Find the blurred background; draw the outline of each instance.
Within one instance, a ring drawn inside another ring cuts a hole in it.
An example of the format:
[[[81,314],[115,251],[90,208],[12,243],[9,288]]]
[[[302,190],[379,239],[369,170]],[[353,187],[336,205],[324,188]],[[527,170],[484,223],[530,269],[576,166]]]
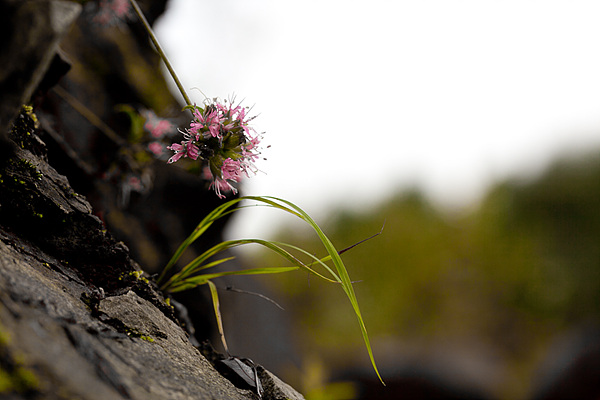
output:
[[[230,309],[224,325],[233,353],[250,357],[275,372],[311,399],[406,398],[598,398],[600,290],[600,108],[599,3],[592,1],[390,1],[172,0],[155,25],[158,37],[193,99],[234,96],[253,108],[257,130],[266,132],[259,174],[243,183],[242,194],[278,196],[294,202],[314,216],[340,250],[384,229],[382,234],[344,254],[387,388],[383,390],[371,368],[355,318],[341,289],[301,274],[229,281],[234,287],[265,294],[284,306],[285,312],[257,297],[225,292],[223,309]],[[271,238],[298,244],[319,256],[324,253],[308,230],[272,211],[254,209],[236,216],[229,225],[227,236]],[[281,261],[254,250],[241,254],[248,266],[279,265]]]

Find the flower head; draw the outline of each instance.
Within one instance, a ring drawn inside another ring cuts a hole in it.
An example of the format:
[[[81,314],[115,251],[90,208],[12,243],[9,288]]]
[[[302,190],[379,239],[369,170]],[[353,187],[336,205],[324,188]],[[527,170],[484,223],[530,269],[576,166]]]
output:
[[[132,14],[131,6],[129,0],[98,0],[97,12],[93,21],[101,25],[112,25],[121,23],[131,18]]]
[[[209,105],[203,112],[200,112],[200,109],[195,109],[193,113],[195,118],[195,119],[191,124],[190,133],[197,134],[201,131],[206,135],[216,138],[220,137],[220,132],[222,120],[217,109]]]
[[[235,161],[230,158],[224,160],[221,169],[221,178],[237,182],[241,181],[241,174],[243,167],[241,161]]]
[[[175,131],[174,125],[169,121],[165,119],[159,118],[153,111],[149,110],[143,110],[142,115],[147,119],[144,125],[144,129],[155,139],[159,139],[170,133]]]
[[[254,163],[258,158],[260,137],[248,123],[254,118],[246,118],[247,108],[215,99],[204,104],[204,109],[195,105],[191,107],[194,118],[185,132],[180,131],[184,137],[184,142],[171,144],[168,148],[176,153],[169,159],[169,163],[173,163],[184,157],[205,160],[209,166],[205,169],[208,179],[212,180],[211,186],[220,198],[224,197],[223,192],[238,192],[232,184],[242,181],[242,174],[248,177],[257,171]]]
[[[168,149],[176,152],[168,161],[168,163],[172,163],[178,161],[182,157],[186,157],[197,161],[199,154],[199,147],[195,143],[192,137],[188,134],[184,134],[184,138],[186,139],[179,144],[174,142],[171,146],[167,146],[167,150]]]
[[[163,143],[162,145],[160,142],[155,141],[148,144],[148,149],[157,157],[162,155],[164,151]]]

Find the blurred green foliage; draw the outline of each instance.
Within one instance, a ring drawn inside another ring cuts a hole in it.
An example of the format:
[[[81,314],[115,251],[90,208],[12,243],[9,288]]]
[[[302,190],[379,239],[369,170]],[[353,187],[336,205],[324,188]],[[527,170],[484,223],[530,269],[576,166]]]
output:
[[[506,181],[493,187],[477,207],[459,214],[444,213],[436,209],[417,191],[403,192],[385,203],[361,213],[342,211],[332,214],[323,227],[338,249],[349,246],[379,231],[385,220],[385,228],[381,235],[343,254],[360,303],[374,345],[375,357],[386,357],[386,342],[416,343],[423,345],[438,343],[466,343],[491,348],[504,372],[503,389],[496,388],[495,395],[506,398],[523,396],[528,390],[531,376],[551,340],[571,326],[590,320],[600,320],[600,154],[559,161],[535,179]],[[330,369],[355,365],[361,338],[351,312],[346,312],[342,291],[331,290],[327,283],[299,278],[297,274],[283,274],[268,282],[279,302],[283,298],[287,309],[299,318],[297,333],[304,351],[317,350]],[[310,251],[318,250],[318,239],[306,235],[293,226],[277,235],[278,239],[295,244]],[[270,266],[277,262],[260,253],[253,262]],[[360,364],[368,360],[360,356]]]

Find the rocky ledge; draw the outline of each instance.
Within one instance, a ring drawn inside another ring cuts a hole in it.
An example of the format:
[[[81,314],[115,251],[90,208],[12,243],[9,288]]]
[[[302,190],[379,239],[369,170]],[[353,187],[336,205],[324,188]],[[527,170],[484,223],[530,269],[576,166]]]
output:
[[[0,176],[0,395],[16,399],[227,399],[259,399],[256,385],[240,383],[237,387],[214,368],[198,347],[194,346],[169,305],[130,257],[126,246],[111,237],[85,198],[74,192],[66,178],[58,174],[45,160],[43,143],[35,133],[35,116],[25,109],[18,118],[11,137],[17,144],[14,156],[4,161]],[[253,368],[263,389],[262,399],[302,399],[301,395],[260,366]],[[214,363],[223,357],[210,357]]]

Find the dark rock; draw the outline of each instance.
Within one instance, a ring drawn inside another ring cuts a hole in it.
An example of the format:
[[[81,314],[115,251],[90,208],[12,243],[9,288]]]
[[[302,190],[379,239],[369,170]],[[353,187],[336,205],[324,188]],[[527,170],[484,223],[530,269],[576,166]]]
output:
[[[534,391],[531,398],[535,400],[548,400],[571,399],[591,400],[600,398],[600,328],[596,325],[585,325],[577,328],[557,340],[550,346],[550,350],[538,370],[534,386]]]
[[[160,67],[161,62],[140,23],[134,18],[116,26],[104,27],[94,22],[94,1],[86,2],[82,12],[60,44],[60,60],[68,60],[70,67],[67,74],[44,96],[35,99],[35,111],[40,123],[39,136],[45,142],[50,163],[59,173],[67,177],[75,191],[86,198],[93,208],[93,214],[100,218],[115,239],[124,242],[132,256],[148,274],[159,273],[180,244],[194,229],[200,220],[223,201],[208,189],[209,183],[198,173],[191,173],[177,165],[168,165],[163,161],[142,164],[135,159],[141,153],[130,142],[131,121],[118,108],[124,104],[134,110],[151,109],[161,117],[167,117],[176,125],[182,128],[189,123],[190,115],[181,111],[183,106],[170,92]],[[201,339],[212,337],[215,327],[209,298],[197,292],[176,295],[185,305]],[[221,240],[226,217],[213,225],[212,229],[189,248],[180,260],[179,267],[193,259],[203,251]],[[149,0],[139,2],[150,22],[154,21],[165,8],[166,0]],[[147,190],[131,191],[126,179],[131,175],[147,178]],[[59,74],[61,61],[57,61],[51,77]]]
[[[239,388],[247,389],[248,388],[255,392],[261,392],[263,400],[278,400],[282,399],[291,400],[304,400],[303,396],[276,376],[260,365],[255,364],[252,360],[222,354],[216,351],[209,342],[206,341],[200,344],[199,348],[208,361],[225,377],[233,383]]]
[[[305,398],[294,389],[269,371],[259,366],[258,369],[260,379],[263,385],[265,395],[263,395],[264,400],[277,400],[281,399],[292,400],[302,400]]]
[[[16,387],[0,393],[19,393],[30,398],[70,398],[93,399],[125,398],[142,399],[244,399],[253,398],[250,393],[236,388],[217,373],[187,339],[181,328],[165,316],[152,304],[130,291],[120,296],[113,296],[100,300],[98,310],[110,320],[121,321],[121,330],[94,317],[81,297],[82,293],[93,296],[93,291],[81,281],[66,274],[57,273],[50,265],[66,270],[71,268],[31,245],[25,248],[22,242],[6,243],[13,239],[9,233],[0,231],[0,331],[6,338],[0,346],[0,352],[13,354],[12,361],[20,360],[20,368],[26,370],[33,377],[28,387]]]
[[[35,133],[35,116],[25,109],[18,119],[11,136],[19,142],[15,156],[8,161],[0,176],[0,333],[0,373],[8,376],[9,384],[0,388],[0,393],[11,393],[15,398],[152,399],[178,398],[219,399],[255,398],[254,390],[239,389],[220,374],[190,341],[161,294],[146,278],[139,279],[141,272],[129,256],[128,249],[109,234],[84,198],[73,191],[67,179],[56,172],[45,160],[44,145]],[[260,378],[265,390],[264,399],[302,399],[301,395],[261,369]]]
[[[132,160],[118,158],[130,150],[126,130],[121,130],[113,108],[120,103],[137,103],[161,113],[179,109],[161,76],[157,57],[145,41],[140,39],[139,27],[129,30],[128,26],[103,31],[82,14],[61,44],[65,51],[57,53],[57,46],[81,7],[73,2],[0,0],[0,55],[4,66],[0,76],[0,167],[0,397],[14,399],[256,399],[254,391],[237,388],[211,365],[195,346],[155,284],[144,275],[122,239],[135,248],[135,253],[151,265],[152,257],[144,257],[149,249],[155,249],[158,261],[152,267],[159,268],[182,239],[192,230],[196,222],[175,200],[191,195],[197,200],[192,214],[199,219],[219,202],[213,193],[207,193],[205,181],[182,170],[146,165],[143,172],[158,177],[154,191],[119,202],[121,186],[105,178],[111,169],[117,168],[116,178],[138,167]],[[266,399],[303,398],[289,387],[263,371]],[[165,2],[158,0],[147,5],[152,20],[163,11]],[[220,230],[208,234],[204,247],[219,240]],[[138,80],[132,70],[149,78]],[[81,191],[70,186],[74,180]],[[122,237],[113,237],[112,228]],[[34,107],[22,105],[30,100]]]
[[[114,239],[104,228],[103,224],[92,212],[92,208],[84,197],[74,192],[66,178],[58,173],[44,161],[44,144],[38,138],[32,123],[35,117],[24,112],[18,118],[11,135],[20,145],[13,158],[9,159],[0,179],[0,224],[26,237],[56,257],[78,265],[77,269],[87,282],[110,291],[117,289],[120,277],[134,270],[126,247]],[[36,156],[31,150],[36,152],[41,156]]]
[[[0,35],[3,39],[0,43],[0,59],[2,66],[0,73],[0,92],[2,96],[0,103],[0,136],[4,138],[11,122],[17,115],[22,105],[28,102],[43,78],[56,52],[58,44],[69,28],[81,9],[80,4],[64,1],[35,1],[1,0],[0,5]],[[6,147],[7,141],[0,145]]]

